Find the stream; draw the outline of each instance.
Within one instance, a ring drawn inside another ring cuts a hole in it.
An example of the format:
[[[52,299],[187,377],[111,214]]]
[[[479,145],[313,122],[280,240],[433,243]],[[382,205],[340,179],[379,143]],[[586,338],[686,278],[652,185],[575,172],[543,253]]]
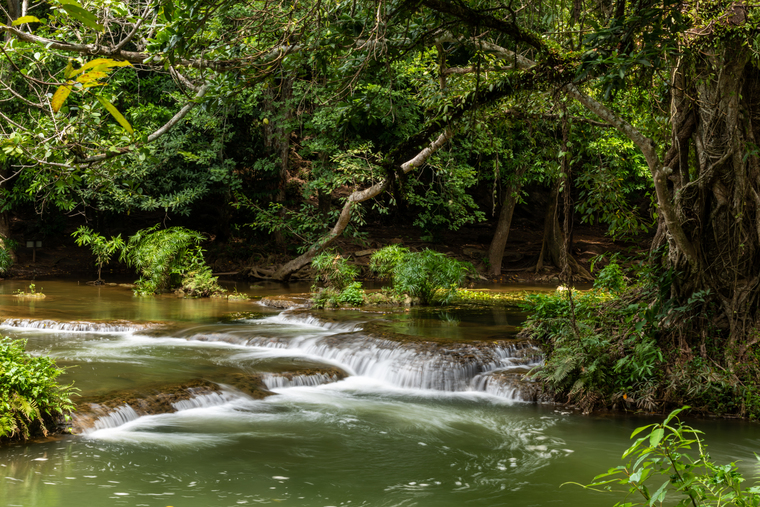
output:
[[[563,482],[590,482],[593,476],[619,464],[633,428],[660,420],[641,416],[583,416],[554,405],[532,402],[530,388],[513,381],[542,361],[537,349],[515,338],[525,316],[516,308],[469,307],[385,312],[283,310],[259,305],[258,297],[309,291],[307,286],[236,285],[253,299],[240,301],[179,299],[173,296],[138,298],[126,286],[84,286],[70,280],[34,282],[48,297],[37,300],[14,298],[14,291],[27,288],[29,281],[0,282],[0,334],[26,340],[29,352],[53,356],[60,366],[70,367],[61,379],[79,387],[83,409],[74,424],[77,434],[45,441],[0,447],[0,505],[32,507],[85,506],[207,507],[270,504],[301,506],[481,506],[612,505],[623,497],[592,492]],[[760,426],[744,421],[696,420],[687,422],[704,431],[713,458],[722,461],[737,460],[749,479],[756,474],[754,452],[760,452]],[[526,287],[503,287],[499,290],[522,290]]]

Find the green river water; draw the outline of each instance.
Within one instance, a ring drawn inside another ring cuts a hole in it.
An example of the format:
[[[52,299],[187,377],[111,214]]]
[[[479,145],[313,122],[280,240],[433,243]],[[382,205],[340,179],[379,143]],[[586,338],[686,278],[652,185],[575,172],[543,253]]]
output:
[[[200,378],[217,381],[232,373],[263,374],[275,395],[258,401],[229,386],[213,396],[200,397],[177,412],[139,417],[128,413],[103,421],[81,434],[50,441],[0,447],[0,505],[34,507],[95,506],[207,507],[264,504],[302,506],[481,506],[612,505],[621,498],[561,485],[565,481],[587,482],[596,474],[619,463],[632,429],[658,419],[617,416],[584,416],[551,406],[520,401],[509,390],[489,388],[488,372],[524,368],[526,360],[512,359],[514,333],[523,316],[518,311],[484,309],[414,310],[400,314],[349,312],[312,312],[312,316],[262,307],[253,300],[241,301],[180,299],[172,297],[136,298],[128,288],[77,285],[76,281],[35,282],[48,296],[42,300],[17,299],[11,295],[30,282],[0,282],[0,333],[28,340],[28,350],[55,357],[60,365],[72,366],[63,380],[75,382],[85,396]],[[753,452],[760,452],[760,427],[748,422],[696,420],[688,422],[706,432],[712,456],[720,460],[740,460],[749,476],[755,474]],[[349,375],[343,380],[325,383],[315,378],[289,382],[275,379],[277,373],[338,366]],[[254,297],[308,290],[304,287],[265,286],[256,288],[236,287]],[[467,348],[472,339],[492,344],[483,357]],[[379,338],[384,332],[405,334],[409,341],[392,342]],[[459,362],[451,359],[450,351],[467,351]],[[90,327],[59,324],[73,321],[97,323]],[[163,323],[147,330],[140,327],[147,322]],[[124,321],[110,327],[96,324],[115,320]],[[425,348],[426,339],[439,342],[437,347]]]

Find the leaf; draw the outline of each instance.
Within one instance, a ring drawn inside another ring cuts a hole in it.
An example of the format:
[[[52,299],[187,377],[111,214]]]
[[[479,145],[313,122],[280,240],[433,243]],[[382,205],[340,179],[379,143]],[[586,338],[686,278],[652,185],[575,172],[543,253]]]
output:
[[[81,66],[79,69],[74,70],[71,76],[73,77],[90,69],[94,69],[103,72],[109,72],[112,67],[116,67],[131,66],[132,64],[126,61],[119,61],[103,58],[97,58]]]
[[[652,495],[649,501],[649,507],[653,506],[655,502],[663,502],[667,493],[667,487],[670,483],[670,479],[662,484],[658,490]]]
[[[12,22],[12,26],[17,26],[22,24],[31,23],[39,23],[40,21],[37,17],[29,15],[28,16],[24,16],[17,19]]]
[[[70,59],[64,71],[64,77],[68,79],[68,78],[72,77],[73,67],[72,61]]]
[[[73,87],[70,85],[61,85],[56,91],[51,100],[51,106],[54,112],[58,112],[67,98],[71,92]]]
[[[62,4],[61,6],[70,16],[84,24],[86,26],[98,31],[104,31],[104,26],[98,23],[95,15],[85,9],[78,3],[74,0],[58,0]]]
[[[664,429],[660,427],[660,428],[655,429],[650,435],[650,446],[653,447],[657,447],[661,441],[663,437],[664,433]]]
[[[119,112],[117,108],[107,100],[97,95],[98,100],[108,111],[117,121],[121,126],[131,134],[135,132],[134,131],[130,124],[123,115]]]

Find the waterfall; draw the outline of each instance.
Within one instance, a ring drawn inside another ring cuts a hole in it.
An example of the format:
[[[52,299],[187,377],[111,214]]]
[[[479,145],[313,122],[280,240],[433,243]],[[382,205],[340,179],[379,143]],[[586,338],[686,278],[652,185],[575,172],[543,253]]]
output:
[[[122,321],[104,323],[83,321],[77,321],[65,322],[50,320],[16,319],[7,319],[0,322],[0,326],[24,329],[30,329],[60,331],[69,332],[104,333],[110,334],[117,333],[125,333],[145,330],[155,326],[155,324],[136,324],[129,322],[120,322]]]

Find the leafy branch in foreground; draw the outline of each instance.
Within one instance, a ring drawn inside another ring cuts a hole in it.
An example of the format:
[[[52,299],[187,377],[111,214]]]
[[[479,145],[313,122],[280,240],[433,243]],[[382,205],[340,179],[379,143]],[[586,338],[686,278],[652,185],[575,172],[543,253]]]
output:
[[[65,371],[57,367],[50,357],[34,357],[25,351],[26,341],[0,337],[0,439],[26,439],[37,432],[48,436],[49,426],[57,415],[66,415],[75,408],[70,398],[78,390],[71,385],[60,385],[54,380]]]
[[[754,486],[743,489],[742,484],[745,480],[739,472],[734,462],[724,465],[718,464],[711,459],[700,436],[702,432],[684,424],[678,417],[679,413],[690,408],[686,406],[670,413],[662,423],[639,427],[632,433],[631,438],[648,431],[645,435],[638,438],[625,452],[622,457],[632,459],[625,465],[617,466],[595,477],[593,483],[586,485],[571,483],[595,491],[613,491],[613,485],[625,486],[625,501],[615,503],[615,507],[652,506],[666,504],[686,507],[719,506],[735,505],[745,507],[760,505],[760,487]],[[664,480],[660,485],[657,479]],[[652,491],[649,486],[658,488]]]

